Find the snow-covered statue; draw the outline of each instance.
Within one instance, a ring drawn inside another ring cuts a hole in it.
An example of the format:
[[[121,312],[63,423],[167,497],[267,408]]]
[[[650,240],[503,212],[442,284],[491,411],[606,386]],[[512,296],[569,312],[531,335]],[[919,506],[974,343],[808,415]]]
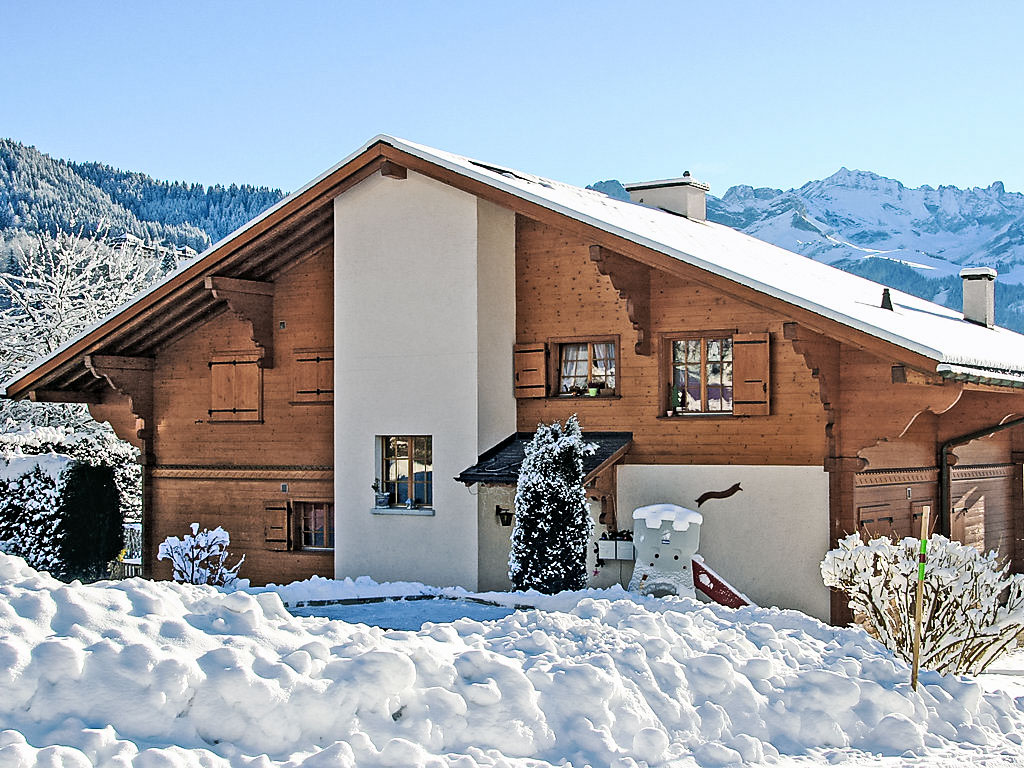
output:
[[[656,504],[638,508],[633,512],[634,526],[635,568],[628,587],[630,591],[657,596],[673,594],[695,598],[691,560],[698,549],[700,525],[703,519],[701,513],[673,504]]]

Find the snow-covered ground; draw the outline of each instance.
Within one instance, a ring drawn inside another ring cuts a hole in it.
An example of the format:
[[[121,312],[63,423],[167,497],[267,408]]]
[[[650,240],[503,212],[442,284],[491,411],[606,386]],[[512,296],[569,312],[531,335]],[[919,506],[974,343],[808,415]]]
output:
[[[274,589],[220,593],[213,589],[139,580],[70,586],[33,571],[17,558],[0,554],[0,766],[277,766],[546,766],[722,766],[743,762],[791,765],[1024,765],[1024,702],[970,680],[923,673],[918,694],[909,689],[907,668],[859,630],[831,628],[796,612],[749,608],[734,611],[684,600],[633,599],[619,590],[558,596],[506,595],[506,601],[539,606],[490,623],[464,619],[411,632],[392,632],[320,618],[293,618]],[[340,586],[305,583],[280,590],[312,600],[334,590],[360,597],[359,581]],[[394,587],[363,581],[367,591],[387,592]]]

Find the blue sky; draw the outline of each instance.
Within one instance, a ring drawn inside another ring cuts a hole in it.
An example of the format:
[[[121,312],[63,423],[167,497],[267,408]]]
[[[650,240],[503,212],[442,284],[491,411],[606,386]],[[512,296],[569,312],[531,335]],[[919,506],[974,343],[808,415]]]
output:
[[[913,185],[984,186],[1001,179],[1010,190],[1024,191],[1024,45],[1024,3],[866,2],[504,2],[64,2],[0,0],[3,64],[0,70],[0,133],[56,156],[103,162],[165,178],[205,182],[248,182],[294,189],[381,132],[579,184],[610,178],[631,181],[677,175],[687,168],[719,194],[736,183],[788,188],[846,167],[872,170]]]

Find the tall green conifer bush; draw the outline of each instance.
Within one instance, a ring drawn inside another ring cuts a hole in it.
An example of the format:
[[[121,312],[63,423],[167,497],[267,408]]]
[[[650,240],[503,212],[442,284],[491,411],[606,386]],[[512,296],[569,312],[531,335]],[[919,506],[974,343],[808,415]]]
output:
[[[508,574],[516,590],[532,589],[549,594],[565,590],[577,590],[586,587],[586,554],[592,526],[583,485],[583,458],[594,451],[595,445],[585,443],[577,418],[574,414],[564,423],[540,424],[533,438],[526,448],[526,455],[519,474],[515,499],[516,524],[513,530]]]

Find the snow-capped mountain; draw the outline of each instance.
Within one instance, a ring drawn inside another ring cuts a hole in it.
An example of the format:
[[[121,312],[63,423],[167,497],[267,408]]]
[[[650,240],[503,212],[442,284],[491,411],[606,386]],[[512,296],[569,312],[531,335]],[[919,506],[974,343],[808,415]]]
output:
[[[998,270],[1003,283],[1024,284],[1024,194],[1007,192],[998,180],[986,188],[960,189],[954,186],[908,188],[899,182],[871,172],[842,168],[829,177],[787,191],[746,186],[731,187],[721,198],[708,197],[708,217],[754,236],[827,263],[881,259],[909,266],[926,278],[954,277],[962,266],[992,266]]]

